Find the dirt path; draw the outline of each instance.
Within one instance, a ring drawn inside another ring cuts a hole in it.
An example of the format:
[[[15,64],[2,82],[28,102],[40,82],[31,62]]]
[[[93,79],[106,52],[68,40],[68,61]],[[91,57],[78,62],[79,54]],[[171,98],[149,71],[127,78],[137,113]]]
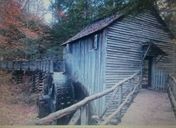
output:
[[[134,101],[130,107],[127,112],[122,119],[121,125],[176,125],[176,120],[173,113],[169,99],[167,93],[158,92],[149,90],[142,89],[134,100]]]

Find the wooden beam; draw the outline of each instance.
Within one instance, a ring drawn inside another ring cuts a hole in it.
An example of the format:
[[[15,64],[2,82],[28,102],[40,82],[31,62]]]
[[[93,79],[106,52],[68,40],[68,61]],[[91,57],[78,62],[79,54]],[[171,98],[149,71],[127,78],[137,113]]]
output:
[[[140,71],[136,72],[138,73],[135,73],[131,76],[119,82],[112,87],[108,89],[105,90],[105,91],[97,93],[93,95],[87,97],[75,104],[71,105],[71,106],[66,108],[52,113],[45,117],[41,119],[36,120],[34,123],[37,124],[48,124],[53,121],[69,114],[80,108],[88,103],[89,103],[89,102],[102,97],[112,92],[118,87],[129,80],[136,76],[138,74],[139,74]]]
[[[85,106],[81,107],[81,125],[87,125],[88,123],[88,117],[87,108],[88,108],[86,104]]]

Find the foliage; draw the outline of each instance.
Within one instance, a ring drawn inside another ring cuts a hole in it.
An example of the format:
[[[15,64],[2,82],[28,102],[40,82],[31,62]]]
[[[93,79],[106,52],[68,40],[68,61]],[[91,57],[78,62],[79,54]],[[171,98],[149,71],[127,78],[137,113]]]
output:
[[[81,28],[85,26],[85,24],[89,23],[93,16],[93,10],[91,1],[87,0],[75,0],[71,2],[66,0],[64,1],[58,1],[54,4],[58,5],[56,6],[57,10],[58,24],[54,25],[54,29],[55,28],[59,29],[59,31],[56,31],[56,34],[59,38],[59,42],[62,42],[66,39],[64,38],[68,38],[74,35],[77,31],[81,30]]]
[[[54,0],[54,3],[52,5],[52,10],[56,19],[55,23],[52,28],[52,29],[43,23],[43,16],[42,12],[45,13],[45,10],[42,10],[42,4],[40,0],[36,0],[33,4],[32,2],[32,0],[0,0],[0,57],[8,59],[18,59],[22,58],[25,59],[34,58],[38,58],[44,56],[56,56],[61,58],[62,54],[62,47],[59,45],[74,35],[86,26],[92,22],[103,18],[120,12],[121,13],[125,14],[142,10],[151,6],[157,6],[159,11],[161,15],[173,32],[176,34],[176,19],[175,10],[176,4],[175,0]],[[39,9],[33,10],[33,9],[39,6],[40,5]],[[38,4],[34,7],[34,4]]]
[[[174,0],[159,0],[157,1],[158,7],[158,9],[161,15],[167,24],[168,26],[175,36],[176,36],[176,1]]]
[[[54,25],[53,30],[54,28],[54,33],[58,39],[58,43],[62,43],[74,35],[78,32],[84,27],[93,21],[96,20],[115,14],[120,11],[129,12],[133,10],[138,10],[152,5],[154,1],[152,0],[104,0],[67,0],[59,1],[61,0],[56,0],[56,1],[53,6],[53,7],[55,11],[55,15],[57,18],[57,23]]]
[[[176,1],[174,0],[88,0],[62,0],[64,1],[59,0],[55,0],[53,7],[55,11],[55,16],[57,17],[57,21],[53,28],[55,37],[58,39],[57,43],[54,45],[53,43],[53,49],[56,45],[57,48],[59,46],[57,45],[62,43],[77,33],[87,25],[94,21],[120,12],[121,13],[126,14],[142,10],[145,8],[153,7],[157,8],[161,8],[161,3],[166,5],[168,6],[164,6],[164,10],[162,10],[158,9],[158,10],[160,14],[164,13],[165,14],[163,18],[173,32],[176,34],[176,16],[175,18],[176,11],[175,6],[176,8]]]
[[[40,57],[44,52],[48,46],[50,42],[48,42],[48,38],[51,30],[47,25],[45,25],[41,22],[41,18],[36,16],[31,13],[30,13],[25,9],[22,1],[24,1],[26,5],[27,0],[1,0],[0,3],[0,55],[1,59],[29,59],[32,57]]]

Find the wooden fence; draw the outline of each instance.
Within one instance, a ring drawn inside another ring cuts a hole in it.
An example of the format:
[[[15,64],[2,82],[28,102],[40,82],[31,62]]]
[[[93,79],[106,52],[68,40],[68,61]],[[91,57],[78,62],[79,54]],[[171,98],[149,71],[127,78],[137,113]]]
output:
[[[111,114],[105,117],[104,116],[96,118],[98,119],[98,124],[109,124],[109,123],[111,120],[113,118],[122,110],[123,106],[127,104],[129,101],[134,95],[138,90],[141,84],[141,74],[139,71],[131,76],[119,82],[112,87],[103,91],[104,92],[100,92],[87,97],[80,101],[75,104],[74,104],[67,108],[54,112],[43,118],[39,119],[34,122],[36,124],[50,124],[54,121],[61,118],[74,112],[77,113],[78,113],[79,117],[77,120],[80,118],[82,126],[88,124],[88,118],[87,113],[88,113],[86,109],[88,105],[90,102],[112,93],[112,100],[116,94],[118,89],[120,89],[123,85],[128,83],[131,87],[131,91],[128,94],[124,100],[121,98],[121,103],[117,109]],[[78,122],[76,121],[73,122],[68,124],[75,124]],[[105,110],[109,109],[109,105],[108,105]],[[122,95],[122,93],[121,92],[121,97],[124,97]],[[96,117],[95,114],[94,117]],[[111,104],[110,102],[109,104]],[[110,101],[111,103],[111,100]],[[103,117],[105,118],[102,118]]]
[[[62,71],[64,69],[63,64],[63,62],[62,61],[52,60],[32,60],[30,61],[0,61],[0,67],[1,69],[12,70],[17,70],[32,71],[40,70],[41,71],[50,73],[54,72],[55,67],[58,71]],[[56,63],[58,64],[55,64]]]
[[[171,75],[169,75],[168,80],[168,92],[169,96],[173,109],[173,110],[175,114],[176,117],[176,78]]]

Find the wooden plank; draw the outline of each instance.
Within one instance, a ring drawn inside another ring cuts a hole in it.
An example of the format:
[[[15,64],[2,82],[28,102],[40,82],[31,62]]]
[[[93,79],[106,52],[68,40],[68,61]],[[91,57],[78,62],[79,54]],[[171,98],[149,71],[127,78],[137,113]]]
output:
[[[88,118],[87,109],[87,105],[86,105],[82,107],[81,108],[81,125],[87,125],[88,123]]]

